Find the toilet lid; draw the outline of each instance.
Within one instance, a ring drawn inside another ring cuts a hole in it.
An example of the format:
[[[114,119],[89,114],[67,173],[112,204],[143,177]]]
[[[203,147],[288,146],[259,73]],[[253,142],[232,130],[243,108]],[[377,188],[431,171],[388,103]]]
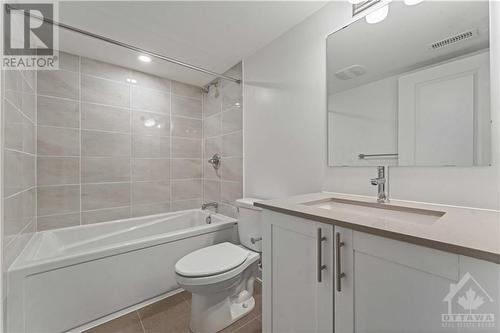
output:
[[[206,247],[195,251],[185,256],[178,261],[175,266],[175,269],[178,274],[189,277],[199,277],[220,274],[230,270],[240,265],[246,260],[250,253],[249,251],[242,248],[231,243],[226,242]]]

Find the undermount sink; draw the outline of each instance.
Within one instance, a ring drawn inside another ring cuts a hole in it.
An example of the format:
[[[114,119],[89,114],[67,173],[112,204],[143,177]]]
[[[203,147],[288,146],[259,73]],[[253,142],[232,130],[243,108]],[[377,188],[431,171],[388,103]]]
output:
[[[329,210],[336,211],[340,213],[349,213],[358,216],[366,216],[370,218],[383,219],[389,222],[410,223],[431,225],[445,214],[444,212],[414,208],[398,206],[380,203],[375,203],[336,198],[330,198],[324,200],[309,202],[302,204],[312,207]]]

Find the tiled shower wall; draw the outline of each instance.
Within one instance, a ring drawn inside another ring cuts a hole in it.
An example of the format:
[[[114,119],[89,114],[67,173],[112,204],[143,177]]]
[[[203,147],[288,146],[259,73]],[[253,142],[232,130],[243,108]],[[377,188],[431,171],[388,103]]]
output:
[[[62,54],[59,71],[39,71],[37,82],[37,103],[38,111],[37,132],[37,231],[65,227],[197,207],[202,204],[202,93],[200,88],[191,86],[86,58],[66,54]]]
[[[8,267],[21,251],[35,230],[36,220],[36,107],[35,101],[36,81],[36,71],[3,70],[2,75],[3,82],[2,86],[3,134],[3,216],[3,270]]]
[[[211,158],[213,154],[218,153],[222,156],[221,166],[219,170],[214,170],[208,163],[204,163],[204,177],[203,184],[205,201],[219,201],[220,211],[224,214],[230,216],[237,216],[233,201],[243,196],[242,167],[243,148],[242,123],[242,89],[240,84],[227,81],[218,81],[218,97],[213,86],[208,93],[204,94],[203,132],[204,144],[204,160]],[[225,74],[241,79],[242,75],[241,63],[228,70]]]

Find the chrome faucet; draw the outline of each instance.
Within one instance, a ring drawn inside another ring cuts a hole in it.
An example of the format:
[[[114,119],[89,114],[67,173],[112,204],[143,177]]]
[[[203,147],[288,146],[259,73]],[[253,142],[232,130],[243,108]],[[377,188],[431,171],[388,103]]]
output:
[[[204,210],[208,208],[208,207],[212,207],[214,208],[216,213],[218,212],[218,203],[216,202],[210,202],[206,203],[202,204],[202,205],[201,209]]]
[[[377,186],[378,186],[377,202],[382,203],[387,203],[389,200],[389,195],[388,190],[389,186],[388,181],[388,166],[387,169],[387,177],[386,175],[385,166],[378,166],[377,168],[378,174],[377,178],[375,178],[371,179],[371,184]],[[386,186],[387,183],[387,188]]]

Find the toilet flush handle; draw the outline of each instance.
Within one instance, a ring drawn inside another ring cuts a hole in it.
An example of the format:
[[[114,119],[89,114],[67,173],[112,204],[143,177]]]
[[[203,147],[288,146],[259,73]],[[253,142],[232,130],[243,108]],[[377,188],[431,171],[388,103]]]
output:
[[[252,244],[256,244],[255,243],[262,240],[262,237],[256,237],[258,238],[251,237],[250,240]]]

